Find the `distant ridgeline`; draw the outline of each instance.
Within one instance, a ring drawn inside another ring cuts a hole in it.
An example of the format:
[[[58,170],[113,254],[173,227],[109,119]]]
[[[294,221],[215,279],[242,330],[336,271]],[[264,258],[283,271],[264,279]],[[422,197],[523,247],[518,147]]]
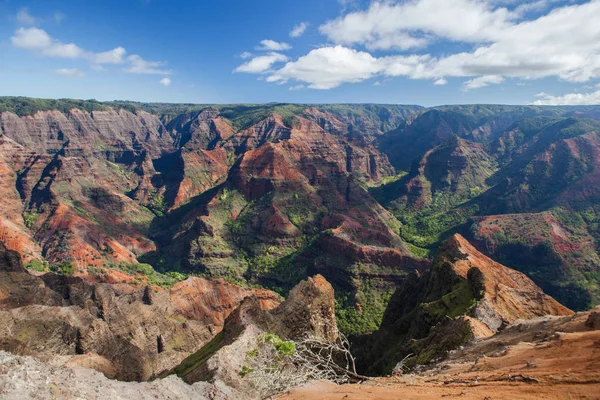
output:
[[[284,294],[302,279],[320,272],[335,287],[338,324],[345,333],[371,332],[378,328],[391,294],[416,271],[428,271],[440,243],[458,232],[485,255],[528,276],[546,292],[570,308],[582,310],[600,302],[599,210],[600,206],[600,106],[553,107],[485,105],[430,107],[364,104],[308,105],[274,103],[262,105],[207,105],[39,99],[0,97],[0,189],[0,239],[10,249],[18,251],[30,268],[58,271],[100,281],[132,280],[138,284],[154,283],[167,286],[191,274],[223,278],[240,284],[264,286]]]

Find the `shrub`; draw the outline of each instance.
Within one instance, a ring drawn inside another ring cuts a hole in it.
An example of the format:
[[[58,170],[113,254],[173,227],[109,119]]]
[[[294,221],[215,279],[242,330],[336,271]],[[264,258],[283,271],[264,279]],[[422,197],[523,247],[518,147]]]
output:
[[[354,359],[349,350],[349,342],[342,335],[338,342],[332,343],[316,337],[310,336],[297,341],[285,340],[274,334],[264,334],[257,337],[256,342],[256,348],[249,351],[246,356],[246,363],[238,374],[248,381],[251,386],[264,398],[286,391],[292,388],[312,381],[323,380],[328,380],[338,383],[348,382],[351,378],[360,380],[360,376],[356,374]]]
[[[25,268],[33,270],[40,272],[44,272],[48,271],[49,267],[49,263],[45,260],[41,261],[35,259],[28,262],[28,263],[24,265]]]
[[[159,193],[155,193],[150,196],[149,200],[149,204],[147,206],[154,214],[160,217],[164,215],[167,209],[167,206],[163,194]]]
[[[37,213],[33,212],[29,213],[30,212],[24,212],[22,215],[24,222],[25,226],[28,228],[32,228],[35,224],[39,216]]]
[[[71,276],[75,271],[75,266],[72,264],[68,262],[64,262],[57,265],[55,264],[51,266],[50,267],[50,271],[51,271],[57,274],[67,276]]]

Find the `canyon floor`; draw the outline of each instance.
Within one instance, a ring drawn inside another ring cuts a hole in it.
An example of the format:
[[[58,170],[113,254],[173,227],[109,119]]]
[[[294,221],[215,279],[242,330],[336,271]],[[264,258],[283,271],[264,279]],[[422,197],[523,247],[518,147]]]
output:
[[[597,325],[598,314],[580,313],[570,317],[543,317],[513,324],[503,332],[491,338],[480,341],[452,354],[449,359],[422,373],[374,379],[362,384],[336,386],[328,382],[317,382],[282,395],[278,399],[294,400],[315,399],[331,400],[338,399],[354,400],[361,399],[459,399],[463,400],[522,399],[600,399],[600,332]]]

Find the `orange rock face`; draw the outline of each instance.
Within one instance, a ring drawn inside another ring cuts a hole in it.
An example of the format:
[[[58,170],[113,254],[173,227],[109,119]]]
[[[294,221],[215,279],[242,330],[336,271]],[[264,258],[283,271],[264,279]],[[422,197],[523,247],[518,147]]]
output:
[[[476,267],[482,272],[484,279],[484,294],[474,311],[474,317],[480,317],[494,332],[499,328],[490,320],[486,320],[486,314],[492,309],[496,318],[500,318],[504,323],[511,323],[519,319],[530,319],[538,316],[549,315],[570,315],[574,313],[546,294],[530,279],[521,273],[506,267],[492,260],[478,251],[461,235],[456,234],[443,245],[462,255],[452,261],[453,270],[464,279],[468,279],[467,275],[471,268]]]

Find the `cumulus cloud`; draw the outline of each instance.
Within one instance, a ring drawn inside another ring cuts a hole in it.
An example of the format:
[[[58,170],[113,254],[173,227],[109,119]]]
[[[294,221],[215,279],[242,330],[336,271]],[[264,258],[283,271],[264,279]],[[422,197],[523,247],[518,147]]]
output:
[[[84,50],[78,46],[72,43],[67,44],[57,43],[53,43],[52,45],[47,47],[42,50],[42,54],[49,57],[70,58],[74,59],[77,58],[84,58],[88,56]]]
[[[439,79],[434,82],[434,85],[445,85],[449,82],[446,79],[442,78]]]
[[[374,76],[381,71],[381,66],[377,59],[367,53],[340,46],[326,47],[313,50],[296,61],[288,63],[280,69],[274,72],[267,78],[267,82],[280,82],[284,83],[292,79],[308,83],[310,88],[317,89],[330,89],[336,87],[345,82],[359,82]]]
[[[159,83],[166,87],[171,85],[171,79],[167,77],[165,77],[159,81]]]
[[[76,68],[72,68],[70,69],[66,68],[56,69],[55,71],[57,74],[70,77],[76,78],[80,78],[86,76],[86,74],[82,71]]]
[[[43,49],[52,46],[53,42],[51,38],[43,29],[33,28],[20,28],[16,31],[15,35],[11,37],[11,41],[14,46],[22,48],[31,50],[38,49]]]
[[[240,54],[240,58],[245,59],[252,57],[253,54],[247,51],[244,52]]]
[[[600,104],[600,91],[596,91],[589,93],[571,93],[560,96],[555,96],[545,93],[540,93],[536,96],[541,97],[541,99],[535,101],[531,104],[538,105],[596,105]]]
[[[463,90],[466,91],[481,88],[487,86],[491,84],[499,84],[505,79],[501,76],[493,75],[488,76],[481,76],[465,82],[463,85]]]
[[[163,68],[166,63],[159,61],[148,61],[137,55],[130,55],[126,58],[127,51],[122,47],[118,47],[108,51],[96,53],[87,51],[73,43],[63,43],[52,38],[48,33],[41,29],[33,27],[28,28],[19,28],[11,38],[13,46],[29,50],[43,56],[60,58],[83,59],[90,61],[95,69],[100,69],[100,64],[125,64],[125,72],[140,74],[156,74],[168,75],[172,72]]]
[[[117,47],[117,48],[104,52],[94,54],[93,61],[97,64],[120,64],[124,62],[124,57],[127,51],[122,47]]]
[[[306,22],[301,22],[301,23],[293,27],[289,34],[290,37],[295,38],[302,36],[306,30],[310,23]]]
[[[262,51],[283,51],[288,50],[292,48],[288,43],[282,42],[277,42],[272,40],[266,39],[261,41],[259,46],[256,47],[257,50]]]
[[[29,9],[25,7],[19,10],[16,16],[17,22],[18,22],[23,25],[34,25],[37,23],[37,19],[34,17],[29,13]]]
[[[274,64],[288,61],[288,57],[282,54],[276,52],[272,52],[265,55],[258,56],[253,58],[247,62],[239,66],[234,70],[235,72],[254,73],[263,73],[269,71]]]
[[[493,9],[488,1],[472,0],[418,0],[395,4],[390,2],[373,2],[366,11],[357,11],[327,22],[318,29],[334,43],[346,45],[362,44],[371,49],[398,49],[403,50],[424,46],[434,37],[444,37],[456,41],[479,42],[491,39],[507,25],[513,14],[504,7]]]
[[[528,80],[553,77],[572,82],[583,82],[600,77],[600,0],[590,0],[581,4],[565,0],[549,0],[524,3],[510,0],[413,0],[404,2],[374,2],[365,10],[353,11],[325,23],[318,29],[334,44],[315,49],[269,74],[266,80],[272,82],[296,80],[316,89],[330,89],[344,83],[358,82],[378,76],[403,76],[413,79],[428,79],[440,84],[450,77],[465,78],[463,90],[472,90],[491,84],[498,84],[509,78]],[[439,55],[426,51],[431,43],[459,43],[472,50]],[[378,57],[371,54],[372,50],[386,51],[388,55]],[[364,51],[353,47],[365,47]]]

